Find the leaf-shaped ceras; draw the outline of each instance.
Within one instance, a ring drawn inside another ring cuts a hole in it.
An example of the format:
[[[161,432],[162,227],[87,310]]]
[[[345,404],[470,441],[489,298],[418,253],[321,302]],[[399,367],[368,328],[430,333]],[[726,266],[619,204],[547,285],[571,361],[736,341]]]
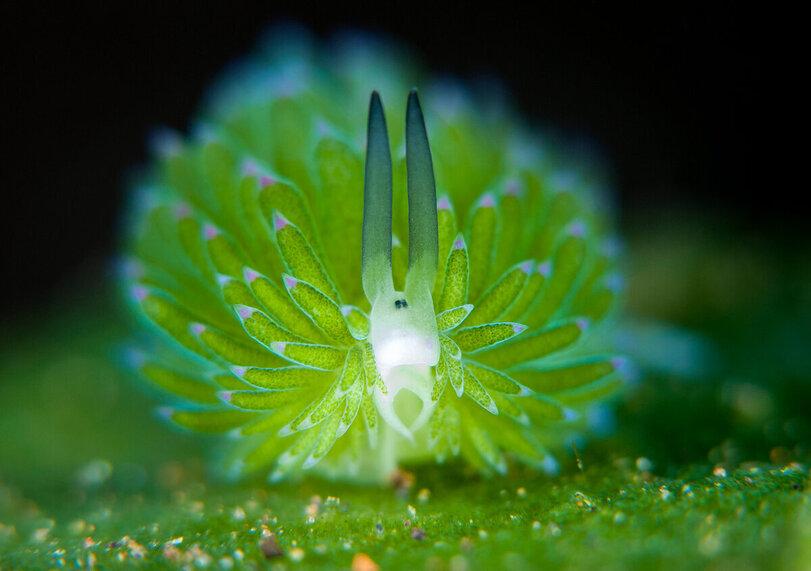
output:
[[[516,115],[492,104],[479,106],[462,86],[433,81],[382,45],[333,46],[328,57],[304,38],[284,36],[220,85],[194,137],[162,134],[132,217],[123,280],[135,311],[151,333],[130,361],[168,402],[159,410],[175,424],[190,430],[226,434],[228,453],[217,460],[233,476],[263,470],[277,480],[313,467],[325,475],[381,480],[399,463],[460,456],[483,472],[504,471],[511,460],[548,470],[554,463],[549,451],[585,427],[583,411],[622,385],[626,362],[611,354],[611,318],[618,293],[616,248],[604,213],[603,180],[597,168],[561,153],[515,120]],[[425,115],[414,85],[421,85]]]

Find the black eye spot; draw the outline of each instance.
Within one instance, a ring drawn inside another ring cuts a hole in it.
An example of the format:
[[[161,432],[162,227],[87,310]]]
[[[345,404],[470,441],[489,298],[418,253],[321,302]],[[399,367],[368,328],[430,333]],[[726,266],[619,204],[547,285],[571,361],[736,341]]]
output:
[[[403,309],[408,307],[408,302],[404,299],[399,299],[395,301],[395,307],[398,309]]]

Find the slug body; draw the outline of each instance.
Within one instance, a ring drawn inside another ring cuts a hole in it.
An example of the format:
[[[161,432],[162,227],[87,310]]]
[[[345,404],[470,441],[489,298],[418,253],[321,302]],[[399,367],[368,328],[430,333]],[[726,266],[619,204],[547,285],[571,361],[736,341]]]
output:
[[[129,234],[129,255],[123,275],[128,297],[146,332],[130,359],[143,378],[169,401],[159,412],[181,428],[231,436],[216,464],[232,477],[265,470],[274,481],[313,468],[325,475],[364,481],[381,481],[400,463],[460,457],[483,472],[505,472],[510,460],[553,471],[552,449],[588,428],[583,412],[622,386],[626,362],[611,353],[610,331],[619,285],[614,240],[608,232],[600,171],[554,150],[498,106],[477,107],[462,88],[425,80],[386,46],[353,41],[325,56],[299,35],[281,37],[220,85],[195,139],[160,136],[154,165],[144,179]],[[427,117],[410,86],[424,83]],[[378,88],[395,110],[387,117]]]
[[[422,113],[416,91],[412,91],[409,97],[406,122],[406,148],[409,212],[409,267],[406,279],[406,291],[395,291],[391,263],[391,239],[392,169],[385,119],[379,95],[374,92],[370,103],[364,199],[362,282],[371,306],[369,337],[376,366],[387,391],[375,391],[375,400],[378,411],[387,424],[407,439],[413,440],[413,432],[422,427],[432,414],[435,403],[431,397],[434,378],[433,369],[440,359],[440,347],[431,289],[435,277],[438,252],[438,237],[435,184],[430,150]],[[407,389],[420,400],[421,406],[420,414],[409,427],[405,425],[394,408],[394,401],[402,389]]]

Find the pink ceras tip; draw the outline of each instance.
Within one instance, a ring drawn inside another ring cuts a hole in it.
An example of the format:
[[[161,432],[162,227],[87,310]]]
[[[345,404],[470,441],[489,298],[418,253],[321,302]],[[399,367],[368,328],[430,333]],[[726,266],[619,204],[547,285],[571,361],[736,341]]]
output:
[[[619,356],[613,357],[610,361],[613,368],[618,371],[622,370],[623,368],[627,366],[627,361],[624,357]]]
[[[530,275],[533,271],[534,264],[533,261],[529,260],[524,262],[519,265],[519,267],[525,274]]]
[[[206,224],[204,228],[204,232],[205,238],[209,240],[214,238],[218,236],[220,232],[216,227],[210,224]]]
[[[241,305],[237,308],[238,315],[241,319],[245,320],[250,318],[254,314],[255,310],[247,306]]]
[[[273,185],[277,183],[277,180],[271,176],[268,175],[264,175],[259,178],[259,183],[262,188],[268,187]]]
[[[246,159],[243,163],[242,168],[242,172],[244,176],[255,176],[259,174],[259,168],[257,164],[254,160],[250,159]]]
[[[495,206],[495,201],[494,196],[490,193],[486,193],[481,199],[479,203],[479,207],[487,208]]]
[[[586,233],[586,226],[583,221],[577,220],[570,225],[568,229],[569,235],[580,238],[584,237]]]
[[[504,190],[505,194],[509,196],[519,197],[523,194],[522,187],[520,181],[512,179],[507,182]]]
[[[177,204],[174,211],[177,219],[181,220],[187,218],[191,215],[191,207],[186,203],[182,202]]]
[[[141,302],[148,296],[149,292],[147,288],[139,285],[132,288],[132,294],[136,301]]]
[[[291,276],[287,275],[286,274],[283,278],[284,284],[287,289],[291,289],[295,287],[297,285],[298,281],[297,279]]]
[[[278,231],[284,228],[290,224],[288,220],[284,216],[277,212],[274,215],[273,219],[274,231]]]

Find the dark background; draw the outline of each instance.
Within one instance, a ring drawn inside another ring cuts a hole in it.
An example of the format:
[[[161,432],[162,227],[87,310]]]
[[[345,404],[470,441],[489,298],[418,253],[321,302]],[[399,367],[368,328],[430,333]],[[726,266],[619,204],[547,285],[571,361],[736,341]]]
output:
[[[100,4],[57,10],[45,5],[24,10],[2,7],[4,47],[2,209],[3,279],[6,288],[0,320],[7,321],[49,305],[55,293],[76,283],[76,276],[107,266],[115,250],[127,171],[145,160],[146,139],[156,125],[185,129],[204,91],[226,64],[250,51],[266,25],[283,20],[302,22],[323,38],[336,29],[355,27],[381,32],[413,46],[433,69],[465,77],[487,72],[502,78],[528,117],[597,141],[613,166],[623,221],[663,220],[671,212],[711,213],[722,218],[730,231],[762,236],[791,236],[807,218],[792,196],[808,183],[789,182],[798,165],[789,159],[790,133],[795,118],[790,101],[800,68],[791,68],[788,25],[797,16],[751,13],[730,2],[710,8],[684,5],[650,11],[606,9],[590,2],[564,12],[543,7],[518,9],[502,3],[473,8],[462,5],[375,5],[365,12],[320,6],[228,3],[205,9],[190,3],[184,11],[142,6],[125,11]]]

